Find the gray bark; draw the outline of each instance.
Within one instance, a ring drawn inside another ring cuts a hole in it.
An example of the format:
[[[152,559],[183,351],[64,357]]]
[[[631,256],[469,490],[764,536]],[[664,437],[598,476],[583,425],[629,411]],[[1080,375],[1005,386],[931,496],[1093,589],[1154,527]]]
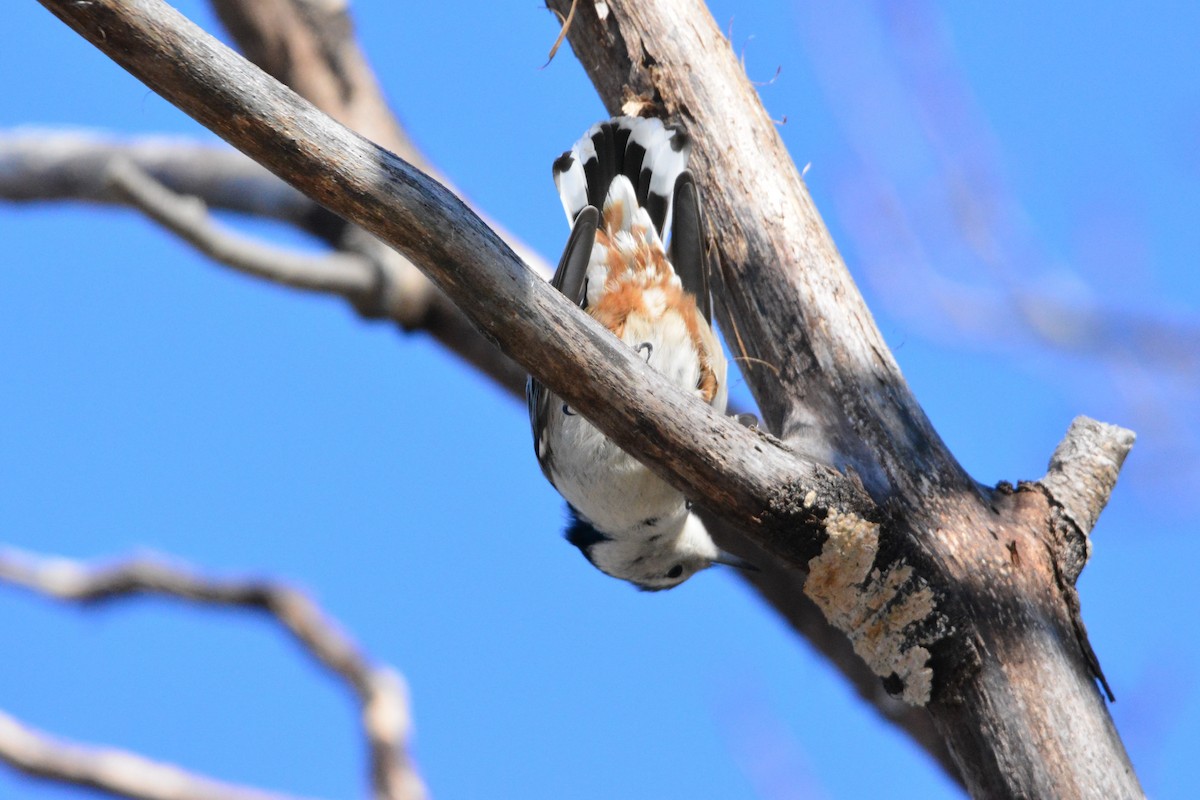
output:
[[[719,321],[751,358],[744,372],[771,429],[798,452],[856,474],[885,518],[877,532],[830,537],[810,568],[807,591],[894,692],[928,709],[973,797],[1139,797],[1142,791],[1094,681],[1100,674],[1078,614],[1074,583],[1081,563],[1056,532],[1057,509],[1039,483],[992,489],[973,482],[943,444],[907,387],[787,153],[729,45],[699,0],[616,1],[605,4],[603,18],[592,3],[579,3],[568,38],[611,112],[635,99],[699,132],[693,164],[714,232],[714,245],[725,285]],[[1081,481],[1102,489],[1085,495],[1088,511],[1071,513],[1084,538],[1105,504],[1133,435],[1107,425],[1106,433],[1081,447],[1102,449],[1106,457],[1071,460],[1085,474],[1098,467],[1106,477]],[[1054,484],[1064,462],[1057,460],[1043,483]],[[548,5],[565,16],[570,0],[548,0]]]
[[[977,797],[1137,797],[1142,793],[1093,680],[1097,674],[1072,592],[1078,559],[1057,521],[1066,505],[1052,500],[1055,475],[1068,468],[1118,467],[1132,439],[1115,428],[1099,436],[1108,459],[1068,457],[1041,483],[991,489],[970,479],[939,440],[901,376],[742,69],[702,5],[692,0],[608,2],[603,20],[592,3],[579,3],[568,37],[613,111],[633,96],[686,123],[697,141],[693,165],[709,211],[724,290],[719,321],[751,363],[746,373],[774,437],[745,430],[665,384],[638,358],[528,271],[491,229],[437,182],[338,125],[251,67],[157,0],[40,0],[47,8],[156,91],[319,203],[404,252],[492,340],[614,439],[734,529],[733,535],[772,555],[772,570],[806,576],[803,591],[891,693],[929,712],[969,790]],[[1088,509],[1070,508],[1070,522],[1082,537],[1106,500],[1112,483],[1101,478],[1102,493],[1079,493]],[[566,0],[550,0],[566,16]]]

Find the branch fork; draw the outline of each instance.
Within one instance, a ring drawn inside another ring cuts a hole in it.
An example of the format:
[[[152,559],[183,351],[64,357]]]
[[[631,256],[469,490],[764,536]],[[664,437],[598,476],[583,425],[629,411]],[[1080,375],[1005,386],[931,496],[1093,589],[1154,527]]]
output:
[[[847,637],[864,663],[907,701],[928,710],[965,784],[976,796],[1048,796],[1075,787],[1079,796],[1137,796],[1141,791],[1110,718],[1080,664],[1078,608],[1067,591],[1086,558],[1086,538],[1107,498],[1132,437],[1117,429],[1067,435],[1038,491],[1007,493],[978,486],[948,452],[907,387],[743,71],[700,0],[620,0],[579,6],[567,36],[613,112],[633,91],[698,130],[694,167],[715,231],[716,257],[727,293],[717,313],[746,349],[747,376],[768,426],[788,447],[775,447],[673,388],[532,273],[477,215],[422,171],[342,128],[250,67],[158,0],[40,0],[46,7],[154,90],[324,206],[400,251],[424,271],[481,331],[611,437],[753,544],[780,557],[780,567],[807,575],[805,595]],[[1043,546],[1051,519],[1061,519],[1084,537],[1083,555],[1065,560]],[[1097,753],[1095,763],[1081,763],[1078,752]],[[564,17],[568,0],[548,0]]]

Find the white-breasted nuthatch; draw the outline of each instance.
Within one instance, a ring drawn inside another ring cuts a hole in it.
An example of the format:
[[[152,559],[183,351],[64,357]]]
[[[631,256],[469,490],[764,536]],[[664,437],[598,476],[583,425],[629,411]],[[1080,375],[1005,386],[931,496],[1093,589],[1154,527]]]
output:
[[[659,119],[620,117],[596,124],[553,164],[553,175],[572,231],[551,283],[646,359],[662,376],[723,412],[727,401],[726,360],[711,326],[711,299],[698,193],[687,165],[691,142],[684,131],[664,126]],[[565,536],[599,570],[649,591],[671,588],[714,563],[746,565],[718,548],[684,495],[621,449],[539,382],[530,377],[527,394],[536,455],[546,477],[567,501],[572,518]],[[664,245],[670,235],[670,257]]]

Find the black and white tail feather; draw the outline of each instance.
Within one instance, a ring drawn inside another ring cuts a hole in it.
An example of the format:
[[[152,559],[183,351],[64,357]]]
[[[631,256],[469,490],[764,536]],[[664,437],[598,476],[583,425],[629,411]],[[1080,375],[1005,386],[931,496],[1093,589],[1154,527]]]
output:
[[[686,170],[691,148],[691,138],[681,129],[665,127],[660,119],[621,117],[594,124],[570,150],[563,153],[553,164],[553,178],[573,233],[551,283],[584,308],[584,277],[591,252],[575,240],[591,242],[617,175],[625,176],[633,189],[637,207],[645,210],[661,244],[666,242],[675,224],[681,228],[671,242],[670,260],[684,288],[694,298],[707,323],[711,324],[711,300],[698,194],[691,173]],[[574,263],[567,258],[574,253]]]
[[[572,231],[551,283],[590,314],[606,303],[606,294],[622,287],[621,281],[638,282],[648,300],[614,332],[681,388],[695,391],[702,369],[717,382],[703,397],[720,410],[725,408],[725,360],[711,328],[711,302],[699,196],[687,165],[692,142],[683,130],[664,126],[660,120],[621,117],[596,124],[553,164],[554,179]],[[647,590],[669,589],[714,563],[748,566],[718,548],[684,496],[610,441],[539,382],[531,377],[527,389],[536,456],[546,477],[566,499],[572,516],[565,536],[601,571]],[[678,286],[689,299],[676,308],[659,302],[663,287]],[[669,257],[652,260],[665,265],[665,276],[635,259],[634,253],[654,250]],[[620,260],[621,274],[614,275],[613,258]],[[702,321],[687,320],[699,311]]]

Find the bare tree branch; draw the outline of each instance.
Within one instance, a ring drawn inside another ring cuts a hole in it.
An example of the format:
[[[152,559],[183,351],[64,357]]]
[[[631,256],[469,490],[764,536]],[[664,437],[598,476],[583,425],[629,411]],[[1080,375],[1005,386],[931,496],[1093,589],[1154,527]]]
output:
[[[91,747],[53,738],[0,711],[0,760],[27,775],[48,778],[61,783],[70,783],[133,800],[302,800],[293,796],[260,791],[222,782],[127,752],[108,747]]]
[[[111,748],[90,747],[52,737],[25,725],[9,715],[0,712],[0,760],[28,775],[95,789],[112,795],[140,800],[302,800],[297,797],[256,790],[217,781],[188,772],[172,765],[156,762],[139,755]]]
[[[347,294],[359,314],[368,319],[387,318],[406,331],[425,331],[515,396],[523,394],[525,372],[488,342],[458,310],[441,296],[406,259],[368,234],[343,221],[238,152],[177,139],[142,138],[122,142],[86,132],[30,131],[0,134],[0,199],[17,202],[76,201],[129,205],[128,195],[117,195],[109,170],[114,160],[126,160],[176,194],[201,198],[209,207],[280,220],[327,241],[348,258],[360,258],[372,266],[371,290],[363,294]],[[257,277],[273,279],[266,270]],[[548,270],[540,260],[531,262]]]
[[[1052,455],[1047,473],[1040,481],[1071,522],[1086,536],[1094,527],[1116,484],[1121,467],[1135,440],[1134,432],[1117,426],[1103,423],[1084,417],[1078,417],[1073,421],[1069,430]]]
[[[594,4],[581,4],[567,36],[609,110],[616,112],[633,96],[686,123],[697,139],[691,162],[709,214],[725,289],[718,311],[722,327],[750,358],[745,374],[769,426],[797,451],[853,469],[887,517],[880,529],[827,521],[828,539],[810,563],[805,590],[892,692],[928,708],[971,793],[978,797],[1140,797],[1141,789],[1093,680],[1095,665],[1078,624],[1077,599],[1064,589],[1051,532],[1053,511],[1042,493],[1033,487],[991,490],[972,481],[936,434],[902,378],[745,72],[700,0],[607,0],[602,15]],[[548,0],[548,5],[562,16],[569,0]]]
[[[703,5],[692,0],[608,1],[603,14],[583,3],[568,36],[614,111],[632,93],[687,121],[698,139],[694,165],[710,209],[726,291],[721,323],[753,360],[770,365],[748,376],[768,421],[793,449],[741,429],[666,386],[634,355],[528,272],[488,229],[441,186],[334,125],[233,58],[196,28],[154,0],[41,1],[53,12],[155,90],[323,204],[399,248],[425,270],[481,328],[608,435],[786,564],[809,570],[803,591],[842,632],[889,692],[930,710],[969,787],[976,796],[1138,796],[1141,790],[1094,683],[1062,585],[1055,550],[1045,545],[1051,506],[1041,490],[988,490],[969,478],[938,438],[902,379],[766,115]]]
[[[323,256],[314,256],[267,245],[249,237],[241,236],[217,224],[201,199],[176,195],[128,160],[115,160],[110,164],[109,175],[119,199],[123,199],[212,259],[241,272],[295,288],[338,294],[356,299],[370,293],[377,282],[373,265],[364,258],[334,252]]]
[[[134,140],[121,140],[89,131],[67,131],[30,128],[21,128],[0,134],[0,199],[10,202],[37,203],[52,201],[76,201],[108,204],[123,203],[114,192],[106,170],[115,159],[127,160],[175,193],[200,198],[211,207],[282,221],[319,236],[313,225],[321,207],[238,151],[177,137],[140,137]]]
[[[220,580],[201,577],[186,569],[153,559],[134,559],[101,568],[62,558],[41,558],[9,550],[0,551],[0,581],[60,600],[96,605],[146,595],[175,598],[203,604],[241,608],[265,612],[288,631],[301,648],[351,689],[359,701],[364,733],[370,753],[373,789],[377,800],[420,800],[426,794],[406,751],[410,725],[406,695],[401,678],[391,668],[372,664],[338,625],[300,591],[264,580]],[[27,765],[45,765],[37,774],[82,782],[70,776],[83,775],[108,781],[99,788],[133,797],[176,797],[168,794],[132,794],[118,787],[127,785],[114,780],[123,776],[152,788],[163,784],[159,766],[136,756],[126,756],[121,770],[108,772],[98,769],[113,760],[95,752],[59,745],[14,723],[0,739],[0,756],[24,771]],[[229,797],[241,800],[243,795],[222,795],[197,782],[197,793],[186,797]],[[246,793],[246,800],[268,796]]]

